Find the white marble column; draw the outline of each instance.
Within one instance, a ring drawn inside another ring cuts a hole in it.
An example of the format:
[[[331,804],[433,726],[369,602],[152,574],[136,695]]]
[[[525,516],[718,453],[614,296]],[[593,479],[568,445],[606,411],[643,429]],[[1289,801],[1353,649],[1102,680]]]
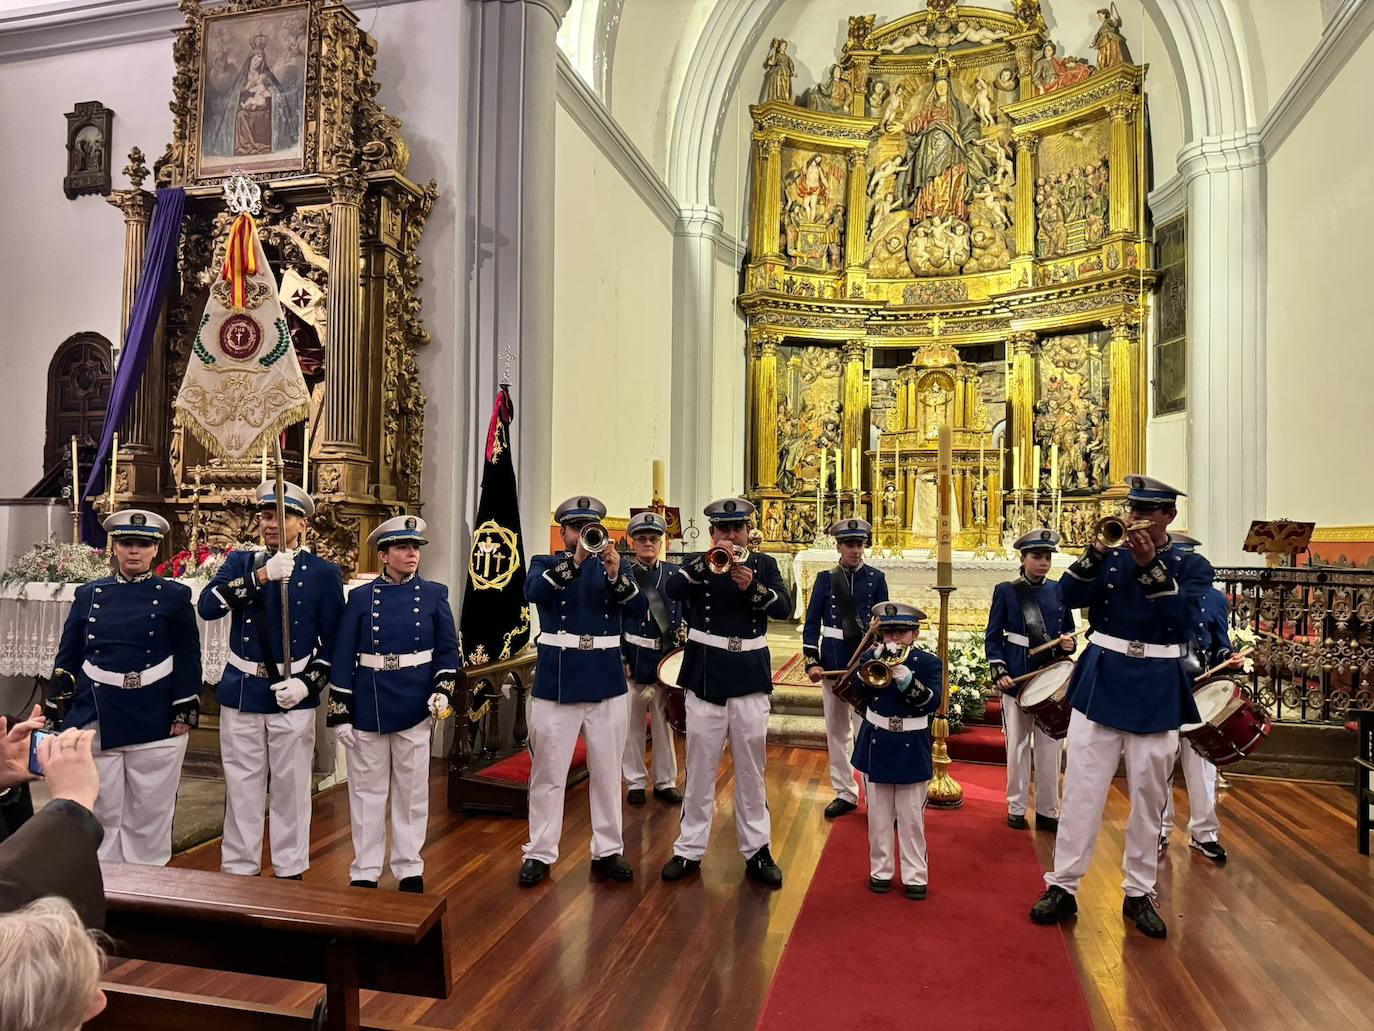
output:
[[[1267,511],[1266,455],[1266,239],[1263,171],[1257,134],[1211,137],[1185,146],[1178,163],[1188,188],[1188,306],[1187,417],[1188,421],[1187,530],[1203,542],[1203,551],[1214,564],[1255,563],[1241,549],[1250,520],[1283,515]]]
[[[713,498],[713,462],[718,448],[731,444],[724,430],[734,415],[717,410],[715,382],[722,376],[736,374],[736,366],[724,370],[715,359],[713,324],[716,268],[715,249],[723,227],[723,213],[712,205],[686,206],[680,212],[674,234],[673,322],[671,392],[673,436],[668,466],[670,503],[680,507],[684,522],[694,516],[701,528],[700,510]]]
[[[458,370],[456,402],[467,406],[459,421],[459,463],[465,465],[456,487],[456,515],[466,522],[475,513],[482,469],[481,451],[495,393],[503,372],[503,352],[510,351],[511,386],[516,408],[513,441],[523,531],[528,554],[547,550],[551,504],[553,377],[553,329],[556,33],[570,0],[466,0],[472,20],[469,76],[467,198],[471,214],[463,247],[468,295],[467,353]],[[470,527],[464,527],[453,554],[465,555]]]

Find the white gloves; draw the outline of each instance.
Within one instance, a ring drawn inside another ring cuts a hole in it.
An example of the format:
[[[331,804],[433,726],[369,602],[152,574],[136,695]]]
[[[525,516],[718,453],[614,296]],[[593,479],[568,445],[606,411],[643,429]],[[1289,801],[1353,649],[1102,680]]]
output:
[[[898,665],[893,668],[893,682],[900,687],[910,681],[913,675],[913,671],[908,666],[903,663]]]
[[[428,708],[431,715],[437,719],[442,719],[451,711],[451,707],[447,697],[443,694],[439,692],[435,692],[428,698]]]
[[[284,711],[294,708],[308,695],[308,688],[305,682],[297,677],[292,677],[282,681],[273,689],[277,703]]]
[[[357,744],[358,740],[356,730],[352,724],[338,724],[333,729],[337,740],[347,748],[354,748]]]
[[[292,572],[294,564],[294,550],[274,552],[267,560],[263,568],[269,581],[280,581],[289,578]]]

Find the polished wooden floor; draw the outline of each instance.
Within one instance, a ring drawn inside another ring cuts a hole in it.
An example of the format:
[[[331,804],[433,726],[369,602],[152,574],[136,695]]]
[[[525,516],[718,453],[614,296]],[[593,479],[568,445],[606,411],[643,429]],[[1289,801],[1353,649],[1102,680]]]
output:
[[[774,894],[746,881],[734,838],[731,769],[727,755],[717,787],[720,802],[702,878],[670,886],[657,880],[677,831],[677,811],[654,804],[625,810],[626,854],[641,875],[630,885],[594,883],[586,865],[590,833],[584,786],[570,791],[561,859],[548,883],[524,892],[514,883],[526,826],[518,820],[459,817],[443,808],[442,772],[435,766],[426,875],[429,890],[446,892],[456,991],[444,1002],[364,993],[364,1016],[399,1027],[476,1028],[753,1028],[827,836],[820,809],[830,797],[823,752],[769,746],[769,785],[776,855],[786,874],[785,887]],[[1102,1028],[1374,1028],[1374,862],[1355,853],[1350,793],[1337,786],[1236,779],[1220,804],[1230,863],[1219,868],[1188,848],[1186,833],[1176,832],[1160,888],[1171,937],[1158,943],[1127,929],[1120,916],[1120,854],[1127,804],[1120,781],[1111,794],[1104,831],[1080,897],[1081,914],[1064,930],[1096,1025]],[[111,973],[114,980],[307,1009],[321,993],[317,986],[126,962]],[[350,851],[346,795],[335,791],[316,800],[309,879],[346,883]],[[212,844],[177,860],[177,865],[217,868],[218,848]],[[856,976],[850,960],[837,956],[835,968],[815,973],[844,985]],[[1050,837],[1037,834],[1041,862],[1049,862]],[[978,958],[956,961],[975,981]],[[1179,783],[1180,820],[1186,815],[1186,795]],[[1033,899],[1008,899],[1006,904],[1028,908]],[[979,990],[997,982],[991,970]]]

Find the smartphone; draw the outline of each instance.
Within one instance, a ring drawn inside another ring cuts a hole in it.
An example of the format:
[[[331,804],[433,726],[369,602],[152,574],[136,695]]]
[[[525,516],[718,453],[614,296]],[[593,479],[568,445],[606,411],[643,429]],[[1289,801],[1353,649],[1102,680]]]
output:
[[[39,777],[44,777],[44,772],[38,754],[39,745],[44,739],[55,736],[48,732],[39,730],[32,733],[28,765],[30,772]]]

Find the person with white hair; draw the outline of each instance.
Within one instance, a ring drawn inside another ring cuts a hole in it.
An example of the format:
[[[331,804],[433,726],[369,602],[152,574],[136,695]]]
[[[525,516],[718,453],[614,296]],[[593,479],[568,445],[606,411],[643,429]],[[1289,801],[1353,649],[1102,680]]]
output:
[[[0,1026],[7,1031],[74,1031],[103,1012],[107,1001],[100,985],[104,956],[96,936],[99,932],[88,932],[72,905],[64,899],[50,896],[36,900],[17,912],[0,915]]]

